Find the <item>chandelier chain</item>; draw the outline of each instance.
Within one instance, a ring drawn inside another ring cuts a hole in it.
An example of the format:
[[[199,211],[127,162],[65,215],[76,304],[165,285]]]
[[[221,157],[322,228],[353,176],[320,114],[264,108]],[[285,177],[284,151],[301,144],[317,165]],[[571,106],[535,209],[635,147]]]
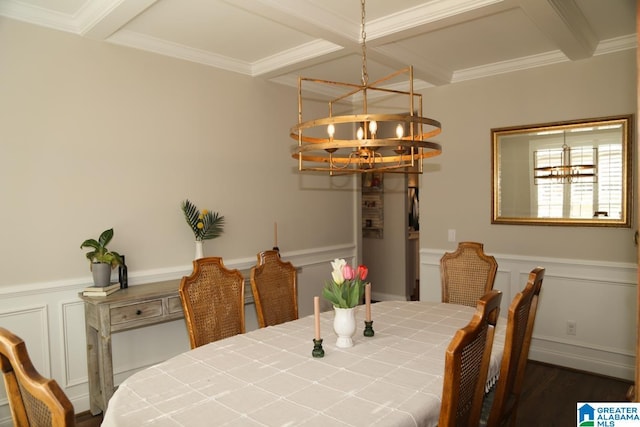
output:
[[[365,0],[361,0],[361,37],[362,41],[361,45],[362,49],[362,83],[365,87],[368,83],[367,60],[366,53],[366,42],[365,19]]]

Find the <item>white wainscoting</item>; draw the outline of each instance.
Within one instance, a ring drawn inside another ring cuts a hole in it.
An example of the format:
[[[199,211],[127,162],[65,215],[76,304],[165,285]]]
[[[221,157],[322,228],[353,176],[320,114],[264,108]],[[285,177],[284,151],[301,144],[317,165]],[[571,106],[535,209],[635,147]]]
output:
[[[85,287],[91,285],[91,277],[86,277],[52,282],[27,284],[0,288],[0,325],[12,331],[26,342],[28,351],[36,369],[44,376],[55,378],[73,403],[76,413],[89,410],[84,313],[83,303],[77,295]],[[180,320],[113,334],[112,342],[115,384],[119,384],[130,375],[140,370],[163,361],[189,349],[189,342],[184,321]],[[282,258],[298,268],[299,315],[304,316],[313,314],[313,295],[319,295],[330,268],[329,262],[336,258],[344,258],[350,263],[355,257],[355,245],[343,245],[296,252],[282,252]],[[180,278],[191,273],[192,265],[149,271],[129,272],[129,286]],[[248,285],[249,269],[256,264],[256,255],[245,259],[224,260],[226,268],[237,268],[243,273]],[[4,387],[0,384],[0,427],[13,426]],[[246,324],[248,330],[257,328],[257,319],[249,287],[247,287]],[[309,337],[311,351],[313,337]]]
[[[637,297],[636,264],[631,264],[565,259],[553,259],[493,254],[499,265],[494,288],[503,291],[502,313],[505,317],[512,298],[525,286],[528,274],[534,267],[541,266],[546,268],[530,352],[530,359],[633,381],[635,369],[635,354]],[[421,253],[420,294],[422,300],[441,300],[439,261],[446,250],[423,249]],[[567,321],[575,321],[576,335],[568,335],[567,330]]]
[[[518,257],[492,254],[498,259],[499,267],[495,288],[503,291],[503,315],[512,297],[524,286],[529,270],[538,265],[547,268],[530,357],[537,360],[631,380],[634,374],[635,356],[636,265],[585,261]],[[88,395],[83,304],[77,296],[81,289],[90,284],[88,277],[43,283],[36,283],[0,288],[0,325],[8,328],[24,339],[34,364],[43,375],[56,379],[72,401],[76,412],[88,411]],[[186,351],[189,345],[183,320],[113,334],[114,369],[117,385],[134,372]],[[299,316],[313,314],[313,295],[319,295],[329,270],[328,262],[336,258],[345,258],[350,262],[355,256],[355,246],[346,245],[294,252],[283,252],[282,257],[299,268]],[[445,250],[423,249],[420,254],[421,300],[440,300],[439,260]],[[130,272],[130,285],[180,278],[192,272],[191,265],[152,271]],[[12,426],[4,388],[0,385],[0,426]],[[225,266],[247,272],[257,259],[253,256],[243,259],[225,260]],[[254,305],[247,305],[247,329],[257,327]],[[576,336],[566,335],[566,320],[574,320],[577,325]]]

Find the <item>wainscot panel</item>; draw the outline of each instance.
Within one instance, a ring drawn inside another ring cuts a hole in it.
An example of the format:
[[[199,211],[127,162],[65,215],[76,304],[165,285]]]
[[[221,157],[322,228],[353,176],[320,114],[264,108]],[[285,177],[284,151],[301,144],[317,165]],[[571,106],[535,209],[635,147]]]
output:
[[[519,256],[493,254],[499,265],[494,288],[503,291],[501,315],[506,316],[509,304],[515,295],[525,286],[528,274],[534,267],[541,266],[546,268],[530,353],[530,359],[629,380],[633,380],[635,368],[636,310],[636,264],[631,264],[565,259],[530,258]],[[421,253],[420,294],[422,300],[441,300],[439,261],[446,250],[423,249]],[[576,326],[573,332],[567,327],[570,321]]]

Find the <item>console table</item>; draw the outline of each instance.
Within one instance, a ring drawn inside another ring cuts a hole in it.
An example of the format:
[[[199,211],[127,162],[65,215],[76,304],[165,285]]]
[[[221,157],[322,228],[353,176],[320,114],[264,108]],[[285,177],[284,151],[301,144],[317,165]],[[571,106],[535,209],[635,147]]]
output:
[[[86,335],[90,411],[94,416],[106,410],[108,402],[115,391],[112,356],[112,333],[148,326],[184,318],[181,302],[178,291],[181,279],[130,286],[105,297],[91,297],[78,294],[84,302]],[[254,303],[249,281],[247,279],[247,271],[240,270],[245,277],[245,305]]]
[[[86,332],[90,412],[94,415],[106,410],[108,402],[114,392],[114,384],[111,335],[113,333],[175,320],[184,317],[178,291],[180,280],[169,281],[137,285],[126,288],[105,297],[94,297],[84,296],[80,292],[80,298],[84,301]]]

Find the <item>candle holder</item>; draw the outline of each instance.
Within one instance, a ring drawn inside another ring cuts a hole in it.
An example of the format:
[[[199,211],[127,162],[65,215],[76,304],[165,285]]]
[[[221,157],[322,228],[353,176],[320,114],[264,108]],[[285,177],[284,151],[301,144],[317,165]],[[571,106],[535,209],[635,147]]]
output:
[[[323,339],[321,338],[317,340],[313,338],[314,347],[312,351],[312,356],[315,358],[320,358],[324,357],[324,351],[322,345]]]
[[[373,321],[366,321],[365,319],[364,324],[365,322],[365,328],[363,334],[366,337],[373,337],[374,335],[374,331],[372,327]]]

